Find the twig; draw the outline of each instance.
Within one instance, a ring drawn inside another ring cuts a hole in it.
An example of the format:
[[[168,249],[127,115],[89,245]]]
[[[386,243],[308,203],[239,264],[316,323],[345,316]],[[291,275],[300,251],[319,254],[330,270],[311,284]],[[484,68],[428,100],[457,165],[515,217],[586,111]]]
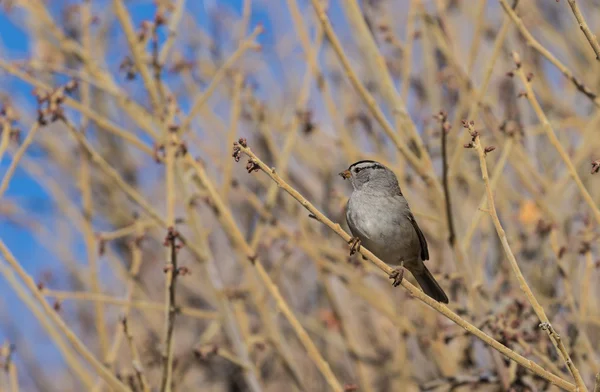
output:
[[[165,321],[166,325],[163,359],[163,368],[160,392],[166,392],[171,390],[171,383],[173,363],[173,334],[176,315],[177,311],[176,304],[176,293],[177,281],[179,273],[177,259],[177,253],[179,244],[176,243],[179,237],[178,233],[171,227],[168,232],[165,242],[165,246],[167,247],[170,254],[169,259],[165,268],[165,273],[167,276],[167,284],[166,319]]]
[[[501,155],[495,165],[490,182],[490,186],[494,192],[498,182],[502,175],[506,163],[514,145],[514,138],[510,136],[503,146]],[[470,225],[462,239],[462,248],[466,250],[469,246],[482,216],[484,216],[481,212],[487,204],[487,194],[484,192],[481,197],[477,210],[474,212],[474,216],[470,220]]]
[[[579,391],[587,391],[582,378],[570,357],[562,338],[555,331],[546,315],[544,310],[535,297],[525,279],[509,244],[504,230],[497,214],[487,168],[486,157],[489,147],[483,147],[480,140],[479,133],[474,130],[474,124],[472,121],[465,125],[469,130],[472,136],[472,142],[468,145],[477,151],[479,157],[480,167],[486,189],[488,201],[488,206],[493,222],[507,258],[523,292],[541,322],[540,327],[546,331],[550,339],[565,363],[572,375]]]
[[[502,47],[509,31],[510,23],[510,18],[505,15],[500,30],[495,39],[491,54],[486,64],[483,81],[476,93],[475,97],[470,103],[467,119],[476,119],[478,115],[491,80],[493,71],[498,62],[498,58],[502,52]],[[451,174],[456,170],[460,159],[463,155],[463,150],[461,144],[457,143],[449,163],[449,170]],[[456,116],[454,126],[458,128],[461,120],[460,116]],[[513,0],[512,9],[514,9],[517,5],[519,0]],[[465,130],[462,134],[466,134]]]
[[[400,95],[402,100],[406,102],[410,88],[410,76],[412,67],[413,45],[414,44],[416,31],[415,26],[415,22],[417,14],[416,10],[419,0],[409,0],[410,2],[407,15],[406,34],[406,43],[404,46],[405,50],[403,54],[403,60],[401,90]]]
[[[226,148],[232,145],[236,138],[242,103],[241,98],[244,77],[241,72],[236,72],[233,78],[233,90],[231,99],[232,105],[230,116],[230,120],[229,129],[226,140]],[[223,199],[227,200],[229,191],[231,186],[232,178],[233,161],[226,155],[226,159],[223,170],[223,179],[221,192]]]
[[[132,361],[132,366],[136,375],[139,384],[144,392],[149,392],[150,390],[146,378],[144,374],[142,362],[141,362],[137,348],[136,348],[132,333],[130,332],[128,320],[125,316],[122,320],[122,329],[124,334],[127,339],[131,357]]]
[[[600,46],[595,35],[592,32],[588,26],[577,4],[576,0],[568,0],[568,3],[578,23],[581,30],[585,36],[593,50],[596,56],[596,60],[600,61]]]
[[[345,53],[337,36],[334,31],[328,18],[322,6],[318,0],[311,0],[316,13],[320,21],[324,31],[339,59],[349,80],[371,112],[386,134],[392,141],[397,148],[411,164],[428,185],[432,187],[435,191],[436,197],[443,195],[436,177],[433,173],[430,166],[423,163],[408,147],[386,118],[383,112],[377,105],[374,97],[369,92],[365,86],[359,79],[352,67],[348,58]],[[408,117],[404,123],[412,123]],[[403,110],[400,108],[394,108],[394,110]],[[409,117],[405,113],[401,116]]]
[[[277,306],[289,322],[297,336],[302,343],[311,359],[325,378],[330,387],[335,391],[343,391],[342,386],[333,373],[329,365],[319,352],[315,344],[297,319],[285,300],[251,247],[246,241],[229,210],[224,203],[208,177],[203,167],[190,156],[186,157],[187,162],[194,170],[200,181],[209,194],[212,202],[219,213],[217,217],[220,221],[229,237],[231,242],[237,246],[254,266],[259,276],[266,288],[275,300]]]
[[[588,297],[581,296],[580,311],[578,312],[573,289],[569,272],[564,264],[563,256],[563,252],[559,246],[558,239],[557,230],[552,230],[549,237],[551,248],[556,257],[556,261],[559,275],[562,279],[566,301],[569,306],[572,313],[580,324],[585,324],[587,313],[581,312],[587,306]],[[581,342],[587,351],[588,358],[592,365],[594,370],[598,369],[598,362],[596,358],[595,350],[590,340],[587,328],[584,326],[579,329]],[[591,261],[591,251],[586,252],[586,268],[590,268],[588,263]],[[584,279],[593,274],[590,272],[586,272]],[[589,292],[582,289],[580,293]],[[585,286],[585,282],[582,286]]]
[[[97,232],[98,237],[104,241],[111,241],[127,237],[135,234],[142,235],[144,230],[149,229],[156,226],[155,222],[148,219],[143,220],[139,220],[130,225],[128,225],[116,230],[108,232]]]
[[[466,71],[467,69],[468,74],[472,74],[474,65],[476,60],[481,41],[486,20],[485,15],[487,0],[479,0],[478,4],[474,13],[475,15],[475,29],[472,35],[473,39],[469,51],[467,66]]]
[[[257,26],[251,34],[241,42],[236,50],[215,73],[208,87],[204,91],[192,104],[188,116],[182,120],[180,128],[184,134],[188,131],[192,122],[196,115],[198,115],[203,106],[212,95],[216,88],[227,72],[243,55],[247,50],[258,47],[254,40],[263,30],[262,26]]]
[[[36,134],[40,127],[40,123],[36,121],[32,126],[27,134],[27,135],[21,146],[19,148],[14,155],[10,165],[4,175],[0,184],[0,200],[2,198],[21,159],[24,155],[27,149],[31,144]]]
[[[580,289],[580,301],[579,318],[582,319],[589,313],[589,300],[591,296],[590,293],[590,281],[593,277],[595,266],[591,250],[587,249],[584,256],[585,258],[585,268],[583,278]],[[576,310],[574,310],[574,314],[576,314]]]
[[[175,229],[175,210],[176,204],[175,183],[177,159],[177,149],[180,144],[176,142],[176,137],[175,133],[165,127],[163,138],[164,142],[165,156],[165,183],[164,181],[166,200],[166,216],[165,221],[168,232],[165,238],[164,245],[166,248],[165,285],[165,332],[163,351],[162,355],[163,359],[163,370],[160,392],[171,392],[173,362],[174,336],[173,332],[176,315],[176,293],[177,281],[179,273],[177,261],[177,252],[180,246],[175,242],[180,241],[179,234]],[[171,104],[168,109],[169,113],[164,124],[169,124],[174,117],[175,105]]]
[[[1,364],[4,369],[6,373],[7,379],[7,383],[9,387],[10,392],[19,392],[19,387],[17,369],[13,358],[14,352],[14,348],[11,343],[6,342],[3,347],[0,347],[0,357],[4,356],[4,362]],[[0,385],[3,384],[3,381]]]
[[[568,374],[564,375],[565,371],[560,369],[549,357],[539,350],[534,346],[532,346],[525,341],[522,337],[518,337],[517,341],[526,352],[530,352],[534,355],[539,358],[543,365],[553,372],[558,375],[563,376],[563,375],[568,376]]]
[[[147,66],[147,61],[145,61],[145,52],[139,43],[129,14],[122,0],[113,0],[113,7],[117,18],[121,24],[130,49],[136,69],[140,74],[147,90],[149,94],[151,104],[155,115],[159,115],[161,107],[160,102],[159,91],[155,80],[153,79]]]
[[[0,125],[2,126],[0,138],[0,164],[2,164],[2,160],[5,152],[9,146],[11,138],[11,125],[9,120],[5,119],[0,119]]]
[[[99,129],[106,131],[122,139],[132,146],[151,156],[153,155],[153,150],[137,137],[133,134],[113,123],[104,116],[86,107],[79,102],[65,95],[63,104],[72,108],[83,114],[97,125]],[[15,67],[15,66],[0,59],[0,68],[39,89],[46,91],[51,91],[52,87],[35,79],[31,76]],[[147,119],[148,115],[140,115],[140,119]],[[143,128],[147,130],[152,128]]]
[[[177,30],[180,24],[181,19],[183,15],[185,6],[186,0],[177,0],[175,6],[173,13],[172,11],[171,17],[167,26],[167,38],[162,47],[159,54],[158,59],[158,63],[162,66],[164,66],[170,54],[177,37]]]
[[[512,20],[531,47],[535,49],[550,62],[556,66],[559,70],[568,80],[572,82],[577,89],[579,91],[593,102],[595,106],[600,107],[600,100],[597,93],[590,90],[580,79],[576,78],[572,72],[551,53],[540,44],[527,29],[520,18],[519,18],[514,10],[508,5],[507,0],[499,0],[502,7]]]
[[[130,245],[131,253],[131,265],[129,269],[129,274],[125,297],[123,300],[126,304],[125,308],[122,312],[122,318],[125,319],[129,318],[130,311],[133,306],[129,304],[134,301],[132,301],[136,286],[136,282],[142,261],[142,252],[138,243],[135,239]],[[104,362],[108,366],[112,366],[118,355],[124,335],[123,329],[117,329],[116,335],[114,338],[113,343]],[[132,226],[136,228],[135,231],[139,239],[143,234],[143,225],[137,221]],[[104,236],[101,240],[105,240]],[[161,306],[161,310],[165,307]]]
[[[378,87],[396,121],[397,134],[405,133],[414,142],[416,149],[416,156],[424,168],[431,170],[432,164],[429,154],[418,131],[407,110],[406,105],[397,91],[384,57],[381,52],[366,22],[361,8],[357,0],[346,0],[340,4],[345,13],[350,27],[350,31],[354,36],[364,60],[369,66],[373,78],[377,81]],[[316,0],[311,1],[322,24],[326,16],[323,10],[323,6]],[[332,42],[335,51],[341,62],[343,54],[336,49],[336,45]],[[326,33],[330,40],[333,33],[332,28],[328,33],[327,28],[323,25]],[[435,178],[433,184],[440,185],[435,182]]]
[[[124,392],[128,392],[128,390],[109,370],[105,368],[85,346],[61,318],[57,312],[47,303],[34,281],[23,269],[20,264],[14,257],[4,242],[0,238],[0,252],[11,268],[5,267],[4,263],[0,262],[0,269],[7,280],[21,299],[29,308],[50,334],[61,349],[66,360],[70,362],[71,367],[75,369],[89,391],[92,386],[91,381],[85,370],[81,366],[80,362],[75,358],[71,361],[70,350],[62,340],[62,338],[55,329],[52,323],[64,334],[72,346],[91,366],[107,383],[110,387],[117,391]],[[13,270],[18,275],[29,291],[34,296],[36,301],[26,292],[26,290],[14,275]],[[41,305],[42,311],[38,310]]]
[[[354,160],[357,154],[350,141],[351,138],[345,125],[340,119],[340,115],[335,102],[330,84],[324,76],[325,72],[318,61],[318,55],[324,36],[324,32],[320,24],[317,28],[315,43],[314,47],[311,47],[310,36],[304,21],[302,13],[299,8],[297,0],[287,0],[288,7],[291,15],[295,31],[299,39],[306,58],[306,62],[309,64],[312,77],[316,79],[318,87],[322,95],[327,112],[332,119],[335,127],[340,132],[340,143],[344,152],[350,161]],[[297,108],[304,110],[305,105]]]
[[[515,51],[512,56],[516,66],[516,73],[520,78],[526,90],[526,97],[530,103],[543,127],[549,140],[554,147],[565,164],[569,173],[576,184],[583,198],[590,208],[597,222],[600,224],[600,210],[594,200],[585,187],[579,175],[568,154],[558,139],[552,127],[535,96],[531,84],[531,77],[526,75],[523,69],[520,57]]]
[[[54,36],[59,43],[62,50],[75,56],[78,60],[82,61],[87,71],[100,83],[107,86],[111,90],[116,90],[122,92],[116,96],[119,107],[128,113],[129,117],[149,135],[153,137],[158,136],[153,127],[153,117],[148,115],[148,112],[126,94],[121,91],[109,71],[103,69],[88,56],[86,52],[77,41],[68,37],[55,23],[45,3],[39,0],[31,0],[33,1],[21,2],[18,4],[28,9],[30,13],[39,19],[39,23],[45,25],[51,35]],[[33,84],[42,83],[37,81],[33,82],[34,78],[29,76],[26,79],[19,75],[19,77]],[[103,116],[95,116],[100,118],[104,121],[106,121]],[[0,68],[2,62],[0,59]]]
[[[199,242],[201,247],[204,251],[204,255],[197,255],[198,259],[202,263],[209,286],[217,300],[219,311],[219,318],[222,322],[225,330],[239,360],[245,364],[243,374],[249,391],[254,392],[261,392],[262,388],[259,381],[258,373],[251,360],[248,347],[242,336],[239,324],[236,319],[230,301],[226,296],[222,295],[225,287],[215,263],[215,259],[212,254],[206,240],[200,230],[199,219],[197,219],[198,213],[197,209],[193,207],[192,203],[187,202],[186,207],[191,227],[195,235],[195,240]],[[189,200],[188,190],[183,181],[183,177],[181,167],[178,171],[179,186],[185,200]]]
[[[79,169],[80,189],[82,201],[83,229],[84,240],[86,245],[86,253],[88,266],[90,275],[89,279],[92,292],[97,293],[101,291],[99,279],[100,272],[98,267],[97,246],[93,226],[93,219],[94,213],[93,208],[92,185],[90,167],[91,165],[88,153],[81,148]],[[99,302],[94,303],[95,321],[101,358],[105,361],[108,351],[108,340],[103,305]],[[82,41],[83,49],[87,55],[91,57],[91,45],[92,45],[90,32],[91,20],[91,0],[86,0],[81,7],[81,21]],[[80,86],[81,102],[84,107],[89,109],[90,105],[90,84],[83,82]],[[84,115],[81,120],[81,127],[80,132],[85,133],[89,122],[88,118]]]
[[[455,231],[452,212],[450,193],[449,189],[448,172],[447,142],[447,135],[451,128],[450,124],[447,121],[447,114],[442,111],[436,117],[439,121],[441,125],[440,129],[441,135],[442,169],[442,179],[445,201],[448,231],[449,232],[448,241],[451,247],[453,247],[455,243]]]
[[[130,300],[126,298],[118,298],[102,294],[96,294],[89,292],[68,292],[52,290],[44,290],[42,295],[63,300],[90,301],[104,303],[110,305],[123,306],[125,307],[130,306],[134,308],[158,311],[164,311],[164,307],[163,303],[138,300]],[[191,307],[179,306],[175,309],[181,314],[194,318],[204,320],[206,319],[211,320],[220,318],[218,313],[214,311],[197,309]]]
[[[405,279],[400,283],[410,294],[434,309],[488,345],[537,375],[568,391],[575,391],[575,386],[563,379],[547,371],[537,364],[523,357],[486,334],[472,324],[462,318],[444,305],[432,299]],[[266,165],[247,147],[242,145],[245,141],[235,146],[238,152],[247,155],[253,164],[264,172],[286,192],[295,199],[321,222],[341,237],[347,243],[351,238],[339,225],[334,223],[317,209],[296,190],[284,181],[274,170]],[[359,252],[389,276],[395,270],[383,262],[362,245]]]

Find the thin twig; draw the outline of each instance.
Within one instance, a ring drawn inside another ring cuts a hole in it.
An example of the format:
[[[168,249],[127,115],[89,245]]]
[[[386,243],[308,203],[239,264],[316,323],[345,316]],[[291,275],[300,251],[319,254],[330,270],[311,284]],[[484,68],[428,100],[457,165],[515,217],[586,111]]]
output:
[[[98,263],[96,237],[94,233],[93,225],[94,209],[93,202],[91,173],[90,169],[91,165],[88,153],[81,148],[79,169],[80,187],[82,202],[82,212],[84,220],[83,225],[83,233],[86,246],[86,253],[89,271],[90,275],[89,279],[92,292],[97,293],[101,291],[99,279],[100,274]],[[103,305],[97,301],[94,306],[96,330],[98,335],[98,340],[101,357],[105,361],[108,351],[108,340]],[[83,49],[88,56],[91,56],[92,45],[90,31],[92,21],[91,12],[91,0],[86,0],[81,7],[81,21],[82,41]],[[80,84],[81,98],[81,102],[84,107],[89,109],[91,96],[90,85],[84,82]],[[85,133],[89,122],[88,117],[84,115],[81,120],[81,127],[80,132]]]
[[[127,307],[129,306],[133,308],[139,309],[159,311],[164,311],[164,306],[162,303],[123,298],[119,298],[101,294],[96,294],[89,292],[81,292],[49,290],[45,289],[42,295],[63,300],[87,301],[104,303],[106,304]],[[220,318],[218,313],[214,311],[197,309],[192,307],[183,306],[179,306],[175,309],[181,314],[194,318],[204,320],[212,320]]]
[[[440,129],[441,135],[442,168],[442,179],[445,201],[448,231],[449,232],[448,241],[451,247],[453,247],[455,243],[455,231],[452,212],[451,200],[449,188],[448,171],[447,142],[447,136],[450,129],[450,125],[447,121],[447,115],[445,112],[441,112],[437,117],[441,125]]]
[[[165,346],[163,354],[163,368],[160,392],[166,392],[171,391],[171,383],[173,363],[173,336],[176,314],[177,314],[176,301],[176,293],[177,281],[179,274],[177,259],[178,244],[176,242],[179,238],[178,234],[173,228],[169,228],[169,231],[165,240],[165,244],[170,254],[168,263],[165,268],[165,273],[168,277],[167,282],[166,321],[165,342]]]
[[[468,74],[472,74],[474,65],[475,64],[481,41],[483,37],[483,32],[485,25],[486,20],[485,15],[487,0],[479,0],[478,4],[474,13],[475,17],[475,29],[472,35],[472,42],[469,51],[467,66],[466,71],[467,69]]]
[[[190,223],[189,224],[195,235],[194,240],[200,244],[200,248],[205,251],[203,255],[197,255],[198,259],[202,264],[206,276],[208,285],[216,298],[219,310],[219,315],[232,346],[239,361],[244,364],[243,369],[243,375],[250,392],[261,392],[262,388],[259,379],[257,370],[251,360],[248,347],[243,339],[239,324],[236,319],[229,298],[224,295],[220,295],[225,291],[225,287],[215,263],[216,262],[207,243],[205,236],[201,233],[197,210],[192,204],[188,202],[186,208]],[[183,180],[182,168],[179,168],[178,173],[179,186],[185,200],[190,200],[187,188]]]
[[[322,6],[318,0],[311,0],[316,13],[320,21],[324,31],[339,59],[349,80],[371,112],[386,134],[392,141],[397,148],[410,163],[424,180],[429,185],[435,190],[435,194],[441,196],[442,194],[437,177],[433,174],[431,166],[425,164],[410,150],[408,146],[402,139],[399,134],[388,121],[383,112],[376,103],[375,99],[358,77],[354,71],[347,56],[346,55],[338,38],[334,31],[328,18]],[[405,123],[412,123],[409,118],[405,118]],[[393,109],[402,112],[402,108],[398,108]],[[405,113],[403,117],[408,117]]]
[[[568,0],[568,3],[578,23],[581,30],[585,36],[593,50],[596,56],[596,60],[600,61],[600,46],[595,35],[593,33],[588,26],[583,15],[580,10],[576,1],[577,0]]]
[[[161,66],[165,65],[167,60],[176,41],[177,35],[178,37],[177,30],[179,28],[181,19],[184,13],[185,6],[186,0],[176,0],[175,7],[171,15],[171,17],[167,26],[167,38],[162,47],[159,54],[158,58],[158,62]]]
[[[408,97],[408,93],[410,90],[410,79],[412,67],[413,45],[414,44],[416,31],[415,26],[415,22],[417,18],[417,11],[416,13],[417,4],[421,0],[410,0],[409,7],[407,14],[406,35],[406,42],[404,46],[402,74],[401,88],[401,92],[400,94],[402,101],[406,102]]]
[[[158,87],[149,70],[147,64],[145,52],[139,43],[129,14],[122,0],[113,0],[113,6],[115,14],[122,27],[130,49],[136,69],[140,74],[147,90],[149,94],[151,104],[155,115],[159,115],[161,107]]]
[[[502,48],[510,27],[510,18],[505,15],[500,30],[495,39],[491,54],[486,64],[482,83],[476,93],[475,97],[470,101],[464,101],[470,103],[467,119],[476,119],[478,115],[491,80],[493,71],[497,64],[499,57],[502,52]],[[463,149],[461,143],[457,143],[449,163],[449,170],[452,175],[457,170],[460,158],[463,156]],[[458,128],[462,119],[457,114],[453,127]],[[513,0],[512,9],[516,7],[519,0]],[[463,133],[466,134],[466,129]],[[459,114],[461,111],[457,111]]]
[[[33,1],[20,2],[19,5],[25,7],[30,13],[36,17],[39,21],[59,43],[61,49],[66,53],[72,54],[83,63],[88,73],[94,77],[97,81],[112,91],[120,91],[116,98],[119,107],[123,109],[135,123],[149,135],[153,137],[158,136],[154,128],[153,117],[148,115],[148,111],[126,94],[119,88],[112,75],[108,70],[102,68],[90,57],[79,43],[66,35],[54,21],[51,14],[47,8],[45,2],[38,0],[31,0]],[[19,77],[33,84],[32,80],[38,83],[42,83],[29,76],[27,78]],[[103,115],[99,117],[106,121]],[[0,67],[2,67],[2,60],[0,60]],[[95,120],[90,115],[90,119]],[[50,88],[44,88],[46,91]]]
[[[501,155],[494,167],[490,182],[490,186],[494,192],[495,190],[504,170],[507,161],[515,143],[513,137],[509,137],[505,144],[502,146]],[[485,215],[481,212],[487,204],[487,195],[484,190],[477,208],[474,212],[474,216],[470,220],[470,225],[462,238],[462,248],[467,249],[470,245],[472,239],[481,219]]]
[[[526,98],[530,103],[543,127],[550,142],[554,146],[565,165],[567,169],[577,186],[583,198],[591,210],[597,222],[600,224],[600,210],[580,178],[576,168],[572,162],[568,154],[558,139],[549,121],[539,103],[534,93],[531,83],[531,76],[527,76],[524,72],[520,57],[515,51],[512,56],[516,66],[516,73],[521,80],[526,90]]]
[[[345,12],[350,27],[350,31],[354,36],[365,61],[369,66],[372,76],[376,81],[380,91],[395,119],[396,130],[399,135],[403,134],[414,142],[417,159],[421,161],[424,168],[431,169],[432,165],[431,158],[416,127],[407,110],[406,106],[397,90],[385,60],[368,26],[358,0],[346,0],[341,3],[341,7]],[[322,24],[326,16],[323,10],[323,5],[316,0],[311,1]],[[324,25],[325,32],[330,39],[333,34],[332,28],[329,33]],[[341,62],[342,53],[336,49],[334,43],[334,49]]]
[[[474,124],[471,122],[466,125],[471,133],[473,139],[471,145],[477,151],[479,158],[481,172],[486,188],[488,203],[488,208],[499,238],[511,267],[519,283],[521,289],[541,322],[540,327],[546,331],[550,339],[570,371],[574,379],[579,391],[587,391],[582,378],[570,357],[563,340],[553,328],[543,308],[539,303],[531,290],[524,277],[510,246],[505,232],[498,217],[492,191],[487,168],[486,155],[490,148],[482,146],[478,132],[474,130]]]
[[[78,101],[66,96],[64,99],[63,104],[76,110],[84,115],[96,124],[99,129],[106,131],[122,139],[130,145],[142,151],[151,157],[154,154],[152,148],[148,146],[141,140],[133,134],[115,124],[99,113],[86,107]],[[44,83],[39,81],[28,74],[20,70],[13,65],[4,61],[0,57],[0,68],[39,89],[45,91],[53,91],[52,87]],[[147,119],[148,115],[140,115],[139,118]],[[147,130],[152,128],[143,128]]]
[[[150,391],[148,383],[144,374],[143,366],[131,332],[129,326],[128,320],[125,316],[122,320],[122,328],[123,332],[127,339],[131,357],[132,361],[132,366],[136,375],[138,382],[142,388],[143,392],[148,392]]]
[[[39,321],[45,325],[46,329],[53,337],[55,342],[59,345],[63,347],[63,354],[68,353],[66,344],[62,342],[62,338],[55,333],[52,324],[56,325],[57,329],[63,333],[72,346],[91,366],[107,383],[110,387],[117,391],[128,392],[128,389],[109,371],[105,368],[85,346],[82,342],[61,318],[57,312],[46,301],[34,281],[25,271],[21,266],[22,264],[17,261],[3,241],[0,238],[0,252],[5,261],[9,264],[10,269],[0,262],[0,269],[15,291],[31,310]],[[89,376],[81,367],[81,365],[75,358],[75,362],[71,362],[71,365],[74,370],[78,370],[78,374],[86,386],[89,391],[92,386]],[[15,272],[27,288],[28,291],[35,297],[35,301],[26,291],[26,290],[14,275]],[[65,359],[69,360],[70,355],[66,354]],[[42,311],[38,310],[41,305]]]
[[[10,132],[11,134],[11,126],[10,122],[6,119],[0,119],[0,125],[2,125],[1,133],[0,138],[0,163],[1,165],[4,154],[8,148],[10,143],[11,137]]]
[[[125,298],[122,300],[125,306],[121,313],[122,320],[128,319],[131,309],[135,307],[133,304],[134,303],[133,296],[135,292],[136,284],[136,279],[137,279],[142,260],[142,252],[136,241],[133,241],[131,247],[131,265],[129,269],[129,275],[130,279],[127,283]],[[116,332],[112,345],[105,359],[105,364],[109,367],[113,365],[119,352],[124,335],[123,329],[119,328]],[[164,310],[164,306],[157,304],[160,310]],[[87,299],[84,292],[81,299]],[[108,303],[105,301],[93,301],[100,303]],[[138,236],[143,233],[138,232]],[[70,298],[67,294],[66,298]]]
[[[225,228],[231,242],[237,246],[254,266],[265,287],[273,297],[279,309],[290,323],[295,333],[306,349],[309,356],[314,363],[325,378],[330,387],[335,391],[343,391],[342,386],[333,373],[329,365],[319,352],[315,344],[297,319],[277,287],[268,274],[261,261],[260,261],[251,247],[246,241],[229,210],[226,206],[208,177],[203,167],[190,156],[188,154],[187,162],[194,170],[200,181],[209,194],[212,202],[219,213],[217,217]]]
[[[10,165],[4,175],[0,184],[0,200],[3,196],[21,159],[24,155],[27,149],[33,142],[35,136],[41,125],[36,121],[32,126],[27,134],[27,136],[19,148],[14,155]]]
[[[183,119],[180,127],[183,133],[187,132],[196,115],[198,115],[203,106],[213,94],[220,82],[227,73],[228,70],[244,55],[247,50],[254,48],[259,48],[254,39],[263,31],[262,26],[257,26],[254,30],[248,37],[241,41],[237,49],[222,65],[213,76],[212,80],[208,86],[199,97],[195,99],[191,106],[188,116]]]
[[[595,106],[600,107],[600,99],[597,93],[591,90],[578,78],[574,76],[573,72],[562,63],[550,52],[539,43],[527,29],[514,10],[508,5],[507,0],[499,0],[502,7],[512,20],[528,43],[532,47],[536,50],[549,61],[556,66],[559,70],[568,80],[572,82],[576,89],[592,101]]]
[[[232,105],[230,116],[230,120],[229,129],[226,140],[226,144],[227,148],[232,145],[236,138],[242,103],[241,98],[244,77],[241,72],[236,72],[233,78],[233,90],[231,99]],[[231,186],[232,178],[233,161],[227,156],[224,164],[223,173],[223,181],[221,185],[221,192],[223,199],[227,200],[229,191]]]
[[[9,387],[10,392],[19,392],[19,386],[17,368],[14,362],[14,347],[10,343],[6,342],[3,347],[0,347],[0,357],[4,355],[4,363],[1,364],[6,373],[7,379],[7,383]]]

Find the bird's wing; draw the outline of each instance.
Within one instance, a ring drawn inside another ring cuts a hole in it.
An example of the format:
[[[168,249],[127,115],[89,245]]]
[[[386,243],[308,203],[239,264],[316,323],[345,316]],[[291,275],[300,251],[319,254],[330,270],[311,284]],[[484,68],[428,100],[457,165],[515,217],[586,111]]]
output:
[[[429,260],[429,255],[427,242],[425,237],[418,225],[412,213],[409,213],[408,218],[410,222],[415,230],[419,239],[420,246],[421,250],[421,256],[422,260]]]

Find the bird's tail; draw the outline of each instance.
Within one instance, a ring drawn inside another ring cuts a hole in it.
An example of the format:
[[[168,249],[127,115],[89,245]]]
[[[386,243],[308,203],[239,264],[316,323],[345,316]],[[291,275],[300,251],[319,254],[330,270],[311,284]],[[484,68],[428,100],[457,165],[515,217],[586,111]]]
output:
[[[426,266],[423,266],[423,269],[417,273],[412,272],[414,276],[420,286],[427,295],[439,302],[446,303],[446,305],[449,301],[447,296]]]

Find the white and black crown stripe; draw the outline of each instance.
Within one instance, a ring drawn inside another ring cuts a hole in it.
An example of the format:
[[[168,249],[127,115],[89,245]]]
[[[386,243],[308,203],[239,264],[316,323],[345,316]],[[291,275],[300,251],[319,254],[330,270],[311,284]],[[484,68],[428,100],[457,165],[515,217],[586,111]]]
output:
[[[357,173],[364,169],[384,169],[385,167],[379,163],[371,160],[364,160],[356,162],[349,167],[348,171],[353,171]]]

